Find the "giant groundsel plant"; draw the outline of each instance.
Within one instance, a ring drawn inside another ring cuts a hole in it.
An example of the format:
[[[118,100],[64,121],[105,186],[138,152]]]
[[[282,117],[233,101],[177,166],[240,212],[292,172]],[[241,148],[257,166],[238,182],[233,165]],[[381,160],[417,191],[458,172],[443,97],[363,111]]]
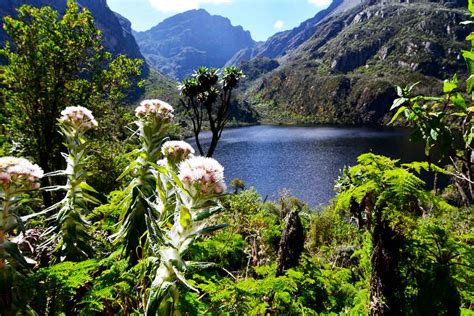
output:
[[[151,255],[147,259],[152,265],[152,281],[146,305],[146,314],[151,315],[169,315],[175,311],[179,298],[178,282],[195,290],[185,279],[185,275],[191,269],[208,267],[209,263],[186,262],[183,258],[189,246],[199,235],[211,232],[223,227],[223,225],[208,226],[205,220],[222,209],[216,199],[225,191],[223,168],[215,159],[194,156],[194,150],[188,143],[181,141],[165,141],[173,115],[173,108],[165,102],[158,100],[144,100],[135,111],[141,148],[133,152],[136,157],[120,177],[130,176],[132,180],[125,189],[126,194],[121,203],[123,210],[120,229],[115,238],[124,242],[125,250],[131,264],[135,264],[147,255]]]
[[[155,169],[156,163],[161,157],[161,146],[169,129],[171,121],[173,117],[173,108],[168,104],[160,100],[144,100],[136,109],[135,114],[137,118],[135,123],[138,128],[137,133],[140,139],[141,144],[141,148],[133,152],[136,158],[123,173],[120,178],[131,175],[132,179],[129,184],[125,189],[126,194],[121,203],[123,209],[120,232],[115,236],[116,240],[123,240],[125,244],[125,251],[132,264],[137,263],[138,259],[143,258],[143,248],[146,241],[147,225],[146,227],[145,215],[150,204],[156,200],[157,180],[157,175]]]
[[[6,237],[18,226],[22,227],[22,221],[17,212],[18,208],[23,200],[23,194],[38,188],[39,186],[38,180],[43,177],[43,170],[38,166],[33,164],[26,159],[22,158],[8,157],[0,157],[0,199],[2,206],[0,217],[0,314],[11,308],[12,302],[12,285],[17,273],[17,268],[27,268],[27,261],[20,252],[16,244],[11,241]]]
[[[48,174],[52,176],[67,176],[67,183],[63,186],[55,186],[47,189],[52,191],[61,190],[66,192],[65,197],[59,202],[44,211],[59,210],[49,218],[51,224],[44,234],[49,237],[43,245],[44,247],[55,246],[53,251],[60,260],[77,261],[92,257],[94,252],[90,242],[92,238],[89,232],[89,224],[85,216],[89,213],[88,203],[96,204],[100,202],[89,193],[97,191],[87,184],[86,178],[91,174],[84,169],[84,164],[87,157],[88,145],[84,134],[98,125],[89,109],[78,106],[76,107],[68,107],[62,111],[58,126],[63,137],[68,152],[62,154],[66,161],[67,165],[66,169]]]
[[[167,201],[160,202],[149,210],[147,221],[152,252],[156,256],[154,261],[158,264],[151,286],[146,311],[146,315],[172,315],[176,309],[179,300],[178,282],[197,292],[193,286],[188,283],[185,277],[186,273],[193,270],[209,267],[212,263],[184,261],[183,257],[189,247],[196,238],[203,234],[209,233],[224,227],[226,225],[208,225],[205,220],[214,214],[220,211],[221,207],[215,199],[225,191],[223,167],[214,159],[202,157],[192,157],[181,162],[177,169],[177,175],[169,163],[167,168],[162,166],[159,171],[173,180],[175,204],[172,225],[164,225],[160,220],[162,213],[162,207]]]

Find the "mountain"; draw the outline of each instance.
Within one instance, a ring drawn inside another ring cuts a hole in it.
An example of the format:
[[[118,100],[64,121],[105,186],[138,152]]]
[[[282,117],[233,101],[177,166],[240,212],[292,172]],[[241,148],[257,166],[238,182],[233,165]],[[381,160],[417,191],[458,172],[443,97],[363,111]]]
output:
[[[319,22],[328,16],[351,8],[360,4],[362,0],[334,0],[328,8],[317,13],[314,17],[303,22],[297,27],[293,29],[277,33],[269,38],[266,42],[259,43],[254,47],[245,48],[234,55],[228,62],[229,65],[238,65],[240,61],[249,60],[258,56],[274,58],[285,55],[289,51],[296,48],[315,34],[315,29]]]
[[[468,47],[465,38],[469,32],[468,28],[459,23],[470,18],[462,1],[415,1],[405,2],[385,0],[381,1],[367,1],[354,5],[353,0],[334,1],[335,8],[323,18],[309,20],[296,29],[276,35],[260,47],[260,54],[274,56],[279,67],[268,67],[271,63],[260,56],[242,64],[244,71],[261,75],[250,77],[241,96],[243,102],[248,102],[265,118],[272,121],[355,124],[379,124],[385,121],[392,102],[396,95],[394,85],[406,85],[420,81],[418,93],[438,93],[442,88],[441,81],[456,73],[465,74],[465,67],[460,52]]]
[[[110,10],[105,0],[77,0],[78,4],[89,9],[94,19],[96,26],[102,31],[104,42],[106,49],[114,54],[124,54],[130,57],[143,59],[143,55],[141,54],[138,46],[132,34],[130,22],[124,18]],[[63,14],[66,8],[67,0],[1,0],[0,5],[0,19],[7,15],[16,16],[16,9],[22,5],[26,4],[38,7],[49,6]],[[7,34],[0,28],[0,43],[3,43],[7,38]]]
[[[249,32],[244,30],[241,26],[233,26],[229,19],[220,16],[212,15],[202,9],[184,12],[169,18],[147,31],[134,33],[141,51],[151,66],[163,73],[179,80],[192,73],[194,69],[200,66],[215,67],[219,68],[225,65],[234,54],[244,48],[254,47],[255,43]]]

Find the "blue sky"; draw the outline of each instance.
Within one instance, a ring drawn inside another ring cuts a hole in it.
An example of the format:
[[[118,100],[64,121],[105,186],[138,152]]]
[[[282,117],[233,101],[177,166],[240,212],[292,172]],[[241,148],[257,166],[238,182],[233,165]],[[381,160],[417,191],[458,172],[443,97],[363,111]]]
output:
[[[233,25],[242,25],[244,29],[250,31],[254,40],[265,40],[270,36],[279,31],[290,29],[297,26],[305,20],[312,17],[319,11],[325,8],[330,4],[331,0],[107,0],[109,7],[124,16],[132,22],[132,27],[138,31],[143,31],[149,29],[165,19],[178,13],[197,8],[203,8],[212,14],[219,15],[229,18]]]

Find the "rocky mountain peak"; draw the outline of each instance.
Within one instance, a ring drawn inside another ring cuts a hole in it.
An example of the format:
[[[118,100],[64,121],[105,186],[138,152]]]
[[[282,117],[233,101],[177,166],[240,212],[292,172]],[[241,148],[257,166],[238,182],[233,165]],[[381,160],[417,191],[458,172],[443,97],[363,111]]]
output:
[[[203,9],[187,11],[166,19],[148,31],[135,33],[136,38],[142,52],[152,67],[176,79],[181,79],[187,75],[191,74],[193,70],[200,66],[214,67],[221,68],[237,52],[244,48],[253,47],[255,44],[249,32],[244,30],[241,26],[233,26],[228,18],[210,14]]]

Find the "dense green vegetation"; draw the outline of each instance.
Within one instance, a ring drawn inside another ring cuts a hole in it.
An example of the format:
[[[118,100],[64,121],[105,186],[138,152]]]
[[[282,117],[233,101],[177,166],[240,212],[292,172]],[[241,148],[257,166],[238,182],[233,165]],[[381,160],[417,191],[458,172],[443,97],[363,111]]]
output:
[[[367,153],[360,156],[357,165],[344,169],[335,184],[336,197],[327,207],[314,210],[295,198],[283,194],[277,202],[266,201],[239,179],[232,180],[233,193],[225,194],[223,167],[211,158],[194,156],[194,151],[186,142],[169,140],[177,131],[173,106],[156,99],[144,100],[133,110],[118,103],[139,74],[138,62],[122,57],[112,60],[109,54],[95,50],[101,39],[87,11],[82,11],[70,0],[68,12],[60,20],[52,10],[22,7],[18,20],[6,19],[5,28],[17,36],[2,52],[8,60],[2,71],[0,119],[2,126],[0,169],[0,315],[89,315],[100,314],[195,315],[199,314],[280,315],[472,315],[474,303],[474,252],[472,167],[474,49],[464,51],[469,73],[465,90],[455,77],[444,82],[444,92],[433,97],[413,95],[411,88],[399,88],[399,97],[393,104],[395,119],[413,125],[414,134],[425,148],[426,161],[401,164],[396,159]],[[441,174],[450,177],[450,185],[443,189],[424,182],[422,175]],[[46,48],[33,58],[29,49],[20,50],[22,42]],[[236,69],[231,69],[223,75],[235,83],[242,74]],[[68,65],[62,65],[55,53],[71,54]],[[212,75],[212,86],[217,83],[216,73],[202,69],[202,80]],[[38,147],[53,133],[54,147]],[[41,162],[41,153],[46,149],[52,161]],[[55,192],[56,204],[41,192]],[[20,82],[31,80],[34,85],[19,89]],[[200,83],[189,79],[187,89],[195,88]],[[162,93],[158,90],[145,86],[146,94]],[[157,73],[152,79],[167,85]],[[30,30],[41,35],[24,37]],[[90,65],[99,67],[83,73]]]

